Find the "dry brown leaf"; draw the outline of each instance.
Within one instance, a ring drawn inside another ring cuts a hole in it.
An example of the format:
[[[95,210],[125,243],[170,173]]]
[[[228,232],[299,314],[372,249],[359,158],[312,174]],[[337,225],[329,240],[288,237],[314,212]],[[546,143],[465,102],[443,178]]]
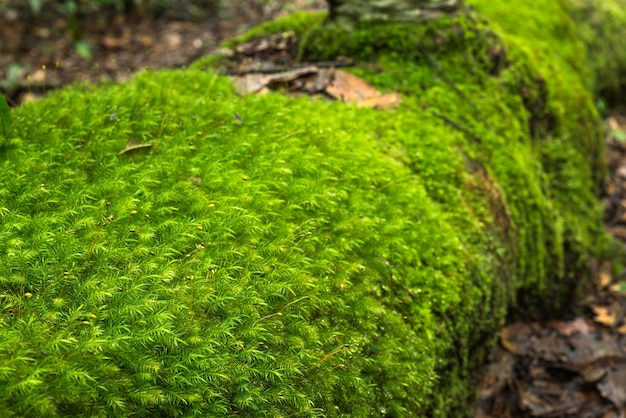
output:
[[[590,307],[595,314],[594,321],[603,325],[607,326],[611,326],[615,323],[616,315],[612,313],[609,307],[603,306],[594,305],[590,305]]]
[[[385,109],[394,108],[401,104],[402,100],[399,94],[395,92],[363,100],[357,101],[356,106],[360,108],[366,108]]]
[[[125,148],[117,154],[119,156],[125,154],[132,153],[141,150],[149,149],[154,145],[152,144],[145,143],[141,143],[136,139],[131,137],[127,141]]]
[[[270,74],[256,73],[252,73],[234,77],[234,83],[238,92],[242,94],[259,93],[272,86],[290,83],[299,78],[308,75],[317,73],[319,69],[315,66],[309,66],[288,71]]]
[[[385,109],[394,108],[401,104],[402,100],[399,94],[395,92],[384,95],[360,78],[344,71],[333,68],[325,69],[311,65],[293,70],[274,73],[251,73],[233,77],[234,84],[239,94],[248,94],[253,93],[262,94],[268,91],[283,88],[290,92],[303,92],[311,94],[324,92],[333,98],[346,102],[354,103],[361,108],[368,108]]]
[[[611,369],[605,379],[604,379],[598,383],[597,387],[602,397],[609,400],[619,411],[624,412],[626,405],[626,368],[620,367],[615,370]]]
[[[312,94],[323,92],[333,79],[334,72],[334,68],[321,68],[314,74],[312,74],[305,78],[301,88],[301,90],[307,93],[314,93]]]
[[[616,186],[615,183],[611,182],[611,183],[607,185],[606,189],[606,193],[611,196],[615,194],[616,190]]]
[[[505,327],[500,330],[500,343],[507,351],[513,354],[523,356],[528,353],[531,342],[531,337],[533,333],[532,328],[527,324],[520,322],[514,323]]]
[[[586,334],[590,333],[592,328],[587,323],[583,318],[578,317],[573,320],[569,321],[563,321],[555,320],[549,321],[546,325],[550,328],[554,329],[561,335],[568,337],[578,333],[581,334]]]
[[[600,289],[604,289],[608,287],[613,281],[612,272],[612,263],[609,261],[605,261],[600,264],[598,274],[596,278],[596,284]]]
[[[356,102],[376,97],[381,96],[380,92],[360,78],[347,72],[340,70],[335,70],[334,75],[334,79],[326,88],[326,93],[336,99],[346,102]]]
[[[598,286],[600,289],[604,289],[608,287],[612,282],[612,277],[610,273],[604,272],[600,272],[597,277],[596,282]]]
[[[128,43],[125,39],[113,37],[111,36],[103,36],[101,40],[102,45],[106,48],[109,49],[118,49],[123,47]]]

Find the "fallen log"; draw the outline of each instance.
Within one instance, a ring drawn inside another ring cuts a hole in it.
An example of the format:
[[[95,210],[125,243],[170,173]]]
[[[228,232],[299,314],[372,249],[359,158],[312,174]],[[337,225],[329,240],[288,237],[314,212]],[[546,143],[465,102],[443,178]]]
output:
[[[590,255],[608,246],[601,225],[598,193],[604,174],[602,130],[593,99],[586,49],[565,6],[545,0],[537,4],[475,1],[477,11],[420,24],[373,24],[350,31],[326,25],[324,15],[300,14],[262,26],[227,44],[229,48],[289,30],[298,40],[294,62],[333,62],[347,55],[355,65],[347,69],[383,93],[398,93],[403,99],[398,107],[380,110],[326,98],[292,97],[282,93],[239,95],[226,75],[238,54],[206,57],[184,71],[146,71],[125,84],[66,88],[11,112],[11,125],[0,141],[0,321],[0,408],[16,416],[229,416],[470,416],[476,389],[474,370],[484,362],[507,315],[532,317],[569,310],[585,277]],[[504,19],[506,8],[514,11],[516,19]]]

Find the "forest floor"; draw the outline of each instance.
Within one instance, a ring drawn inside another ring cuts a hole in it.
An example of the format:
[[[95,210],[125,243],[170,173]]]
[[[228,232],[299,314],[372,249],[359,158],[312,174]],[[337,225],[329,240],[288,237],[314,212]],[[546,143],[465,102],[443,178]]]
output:
[[[59,6],[50,5],[37,13],[26,7],[27,2],[9,1],[9,7],[0,10],[0,91],[10,99],[10,104],[15,105],[42,95],[47,91],[75,82],[86,81],[98,83],[106,80],[123,81],[144,68],[180,68],[213,51],[222,40],[234,36],[259,23],[295,10],[308,9],[325,9],[325,2],[321,0],[263,1],[259,0],[241,0],[222,7],[210,6],[212,0],[196,0],[199,6],[191,7],[194,1],[173,1],[167,10],[153,14],[141,9],[134,9],[121,13],[114,9],[77,13],[73,19]]]
[[[480,399],[474,418],[533,418],[537,417],[598,418],[624,418],[626,414],[626,267],[615,260],[594,260],[591,269],[593,281],[578,304],[580,316],[564,318],[552,318],[539,322],[519,322],[507,325],[499,333],[500,343],[492,354],[492,361],[485,369],[485,376],[480,387]],[[626,113],[612,113],[605,118],[607,150],[610,178],[606,181],[603,200],[605,229],[622,245],[626,240]]]
[[[221,40],[231,37],[254,25],[295,9],[319,9],[324,7],[325,1],[291,1],[288,8],[281,1],[269,2],[243,0],[229,7],[200,13],[191,9],[170,10],[158,16],[145,14],[140,9],[124,13],[111,11],[80,17],[74,22],[58,9],[45,10],[37,16],[19,7],[8,7],[0,12],[0,89],[14,106],[44,95],[47,91],[79,81],[100,82],[107,80],[123,81],[144,68],[180,68],[215,50]],[[500,343],[494,352],[492,362],[486,368],[475,418],[558,417],[626,417],[626,271],[610,260],[597,260],[592,267],[595,283],[580,304],[581,316],[535,322],[509,324],[500,331]],[[608,154],[611,176],[606,185],[604,199],[606,228],[617,239],[626,241],[626,115],[612,114],[606,118]]]

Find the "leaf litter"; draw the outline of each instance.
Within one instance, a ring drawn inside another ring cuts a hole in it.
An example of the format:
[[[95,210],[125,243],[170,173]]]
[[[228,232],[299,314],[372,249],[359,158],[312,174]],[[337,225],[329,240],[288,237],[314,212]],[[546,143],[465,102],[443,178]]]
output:
[[[591,290],[580,303],[587,315],[567,320],[553,320],[545,322],[519,322],[508,325],[500,331],[498,345],[492,354],[491,362],[485,367],[483,379],[479,388],[479,399],[474,418],[559,417],[617,418],[626,416],[626,269],[623,265],[620,273],[611,261],[595,260],[592,267],[595,279]],[[626,115],[615,114],[606,118],[608,154],[611,179],[607,182],[603,199],[605,227],[610,234],[626,246],[626,133]]]
[[[299,42],[293,33],[274,34],[266,38],[256,39],[238,46],[234,49],[222,49],[219,54],[229,59],[227,74],[232,76],[237,91],[241,94],[262,94],[272,91],[281,91],[293,95],[310,95],[354,104],[359,107],[382,109],[392,109],[403,102],[398,92],[384,94],[360,78],[339,68],[354,65],[353,61],[344,57],[332,62],[297,63],[297,47]]]
[[[139,152],[141,150],[147,150],[152,148],[153,144],[149,143],[142,143],[137,139],[133,137],[129,137],[125,146],[124,149],[117,153],[117,156],[120,156],[124,154],[130,154]]]

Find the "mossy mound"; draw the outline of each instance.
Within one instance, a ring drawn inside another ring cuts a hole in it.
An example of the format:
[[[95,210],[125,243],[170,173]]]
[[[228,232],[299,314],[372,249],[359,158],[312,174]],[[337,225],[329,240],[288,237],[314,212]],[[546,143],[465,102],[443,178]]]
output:
[[[505,37],[519,37],[521,43],[528,45],[531,40],[534,47],[543,44],[543,53],[558,58],[564,58],[577,68],[586,63],[587,84],[595,95],[615,105],[622,105],[626,88],[626,49],[622,46],[625,34],[624,27],[626,20],[626,0],[564,0],[531,8],[515,9],[499,2],[495,3],[482,0],[471,0],[470,3],[480,11],[481,15],[489,17],[492,22],[503,28]],[[561,36],[568,33],[575,36],[582,42],[586,50],[584,54],[577,52],[566,45],[554,43],[554,35]],[[564,10],[571,16],[571,21],[562,20],[557,26],[553,16]],[[550,65],[550,61],[537,60],[536,65],[540,67],[546,64]],[[550,27],[552,32],[546,31]]]
[[[626,49],[623,44],[626,18],[626,1],[622,0],[585,1],[581,0],[567,0],[568,9],[575,23],[577,33],[587,47],[587,64],[592,72],[592,87],[595,93],[605,99],[611,104],[621,106],[626,98]]]
[[[471,371],[483,360],[509,308],[536,306],[560,311],[571,299],[601,227],[594,193],[601,171],[602,138],[583,67],[573,58],[584,50],[565,11],[554,5],[555,12],[538,30],[546,31],[524,43],[523,36],[487,25],[477,16],[461,16],[420,26],[384,25],[347,34],[336,28],[322,28],[323,15],[300,15],[259,28],[247,37],[290,29],[302,34],[301,55],[308,60],[348,55],[364,63],[353,70],[381,89],[401,91],[406,102],[397,110],[384,112],[304,97],[296,99],[274,93],[262,96],[237,97],[229,79],[201,70],[217,61],[209,57],[187,71],[144,72],[125,85],[71,88],[13,111],[14,126],[0,149],[0,372],[0,406],[7,416],[356,416],[462,416],[474,394]],[[548,53],[555,43],[564,51],[559,57]]]

